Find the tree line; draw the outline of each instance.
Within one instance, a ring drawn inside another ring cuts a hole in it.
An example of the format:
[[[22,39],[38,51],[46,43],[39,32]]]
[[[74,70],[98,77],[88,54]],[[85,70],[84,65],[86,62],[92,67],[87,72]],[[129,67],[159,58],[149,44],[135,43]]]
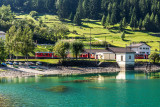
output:
[[[49,27],[37,16],[35,15],[39,13],[34,12],[36,11],[31,11],[30,14],[34,19],[35,17],[39,24],[36,24],[33,19],[28,19],[27,17],[23,19],[16,19],[14,14],[11,9],[11,7],[9,4],[8,6],[2,5],[2,7],[0,7],[0,28],[1,30],[6,31],[10,30],[12,26],[15,26],[16,29],[22,28],[23,29],[27,26],[32,30],[33,36],[34,41],[40,43],[49,43],[53,44],[60,39],[64,39],[67,38],[67,35],[69,31],[67,27],[63,24],[53,24],[53,26]]]
[[[106,27],[119,23],[120,25],[124,18],[125,18],[127,25],[128,25],[133,29],[140,29],[140,30],[144,29],[148,31],[159,31],[160,15],[160,0],[1,0],[0,5],[10,5],[13,11],[18,11],[29,12],[33,10],[39,12],[43,12],[47,13],[58,14],[59,18],[62,19],[67,18],[71,20],[78,25],[81,25],[81,19],[86,18],[103,20],[103,24],[102,25]]]
[[[10,5],[13,11],[24,12],[28,12],[28,13],[33,10],[36,11],[41,12],[45,13],[44,12],[51,13],[55,14],[53,13],[56,12],[55,1],[57,0],[1,0],[0,5],[0,6],[5,5]]]

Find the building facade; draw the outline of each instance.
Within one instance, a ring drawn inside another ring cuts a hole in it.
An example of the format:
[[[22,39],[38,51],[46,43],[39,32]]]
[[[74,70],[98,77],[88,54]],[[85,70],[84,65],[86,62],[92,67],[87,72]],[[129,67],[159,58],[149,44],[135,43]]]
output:
[[[115,55],[116,56],[113,52],[98,52],[94,55],[97,56],[94,58],[98,59],[111,60],[115,60],[116,59]]]
[[[125,52],[123,53],[116,53],[116,61],[121,68],[133,68],[135,64],[135,52]]]
[[[144,43],[140,43],[136,44],[132,44],[128,47],[132,49],[130,50],[134,50],[132,51],[136,52],[136,54],[141,55],[150,55],[151,47],[148,45]]]

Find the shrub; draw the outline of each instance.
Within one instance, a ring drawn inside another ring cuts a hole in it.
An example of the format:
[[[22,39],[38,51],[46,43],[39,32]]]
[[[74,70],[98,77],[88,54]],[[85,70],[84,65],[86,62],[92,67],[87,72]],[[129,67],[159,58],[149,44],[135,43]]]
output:
[[[160,59],[159,54],[155,52],[153,53],[149,56],[149,59],[151,59],[153,63],[158,63]]]
[[[38,12],[34,11],[32,11],[28,14],[32,17],[39,15],[38,14]]]

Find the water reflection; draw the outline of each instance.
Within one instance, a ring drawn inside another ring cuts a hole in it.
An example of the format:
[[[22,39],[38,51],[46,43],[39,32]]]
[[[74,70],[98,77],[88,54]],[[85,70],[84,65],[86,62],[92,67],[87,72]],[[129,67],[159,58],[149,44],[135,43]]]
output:
[[[16,78],[0,78],[0,83],[15,83],[13,84],[20,83],[27,83],[32,82],[36,83],[39,82],[40,78],[41,77],[20,77]]]
[[[122,71],[118,73],[113,73],[99,74],[95,75],[95,74],[88,76],[82,76],[76,77],[72,76],[68,77],[38,77],[40,76],[34,77],[27,77],[11,78],[0,78],[0,83],[12,83],[16,84],[25,83],[36,83],[47,82],[45,83],[50,82],[56,82],[60,81],[58,82],[67,81],[72,81],[77,80],[77,78],[80,80],[92,80],[97,82],[100,83],[106,82],[106,80],[111,79],[123,80],[132,79],[159,79],[160,77],[160,72],[144,73],[145,72],[131,71]]]

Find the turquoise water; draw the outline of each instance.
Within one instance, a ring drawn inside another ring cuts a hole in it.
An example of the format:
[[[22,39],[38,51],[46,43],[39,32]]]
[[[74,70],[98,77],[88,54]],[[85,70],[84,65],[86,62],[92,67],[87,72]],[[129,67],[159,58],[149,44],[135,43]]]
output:
[[[12,99],[12,104],[18,107],[74,107],[128,107],[135,107],[139,106],[142,107],[146,107],[160,106],[160,79],[153,79],[154,77],[158,78],[159,74],[146,75],[142,73],[130,73],[120,72],[119,74],[94,77],[57,77],[41,77],[19,78],[12,78],[4,79],[6,78],[1,79],[0,84],[0,94],[4,95]],[[45,89],[47,89],[56,86],[64,86],[68,89],[63,92],[53,92]],[[88,79],[92,79],[92,81],[78,82],[74,82],[74,80],[85,80]]]

